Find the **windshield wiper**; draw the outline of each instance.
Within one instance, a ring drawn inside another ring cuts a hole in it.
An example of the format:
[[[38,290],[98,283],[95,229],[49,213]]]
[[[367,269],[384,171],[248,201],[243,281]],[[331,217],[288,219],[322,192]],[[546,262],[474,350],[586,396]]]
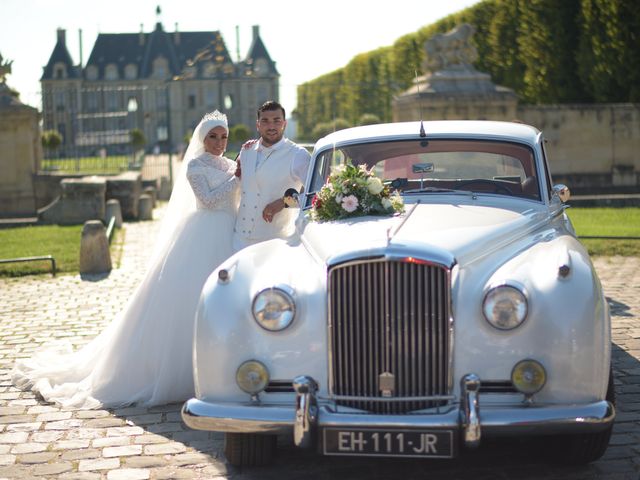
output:
[[[459,190],[439,187],[435,187],[429,186],[431,187],[427,187],[416,189],[406,190],[402,191],[403,194],[412,193],[458,193],[471,194],[472,192],[468,190]]]

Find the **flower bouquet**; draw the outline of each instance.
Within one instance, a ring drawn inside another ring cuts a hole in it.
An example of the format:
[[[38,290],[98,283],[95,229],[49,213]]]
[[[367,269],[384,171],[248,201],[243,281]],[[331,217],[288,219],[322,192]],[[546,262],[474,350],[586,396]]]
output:
[[[354,166],[350,164],[336,166],[323,186],[313,199],[310,215],[311,219],[317,221],[327,221],[367,215],[391,215],[395,213],[404,211],[403,200],[397,191],[393,192],[371,170],[367,170],[365,165]]]

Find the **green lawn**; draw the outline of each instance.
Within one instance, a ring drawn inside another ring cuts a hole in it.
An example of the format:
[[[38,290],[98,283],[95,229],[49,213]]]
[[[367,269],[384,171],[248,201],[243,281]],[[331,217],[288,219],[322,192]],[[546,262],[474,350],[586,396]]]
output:
[[[78,273],[82,225],[68,226],[46,225],[48,226],[31,226],[0,229],[0,259],[16,258],[49,255],[54,256],[58,273]],[[35,261],[4,264],[0,264],[0,276],[18,276],[51,272],[51,261]],[[123,232],[117,230],[111,244],[112,262],[115,268],[119,262],[123,237]]]
[[[566,211],[573,224],[578,236],[583,237],[601,236],[606,237],[640,237],[640,208],[636,207],[620,208],[584,208],[570,207]],[[591,255],[609,255],[640,256],[640,240],[626,239],[596,239],[580,238],[581,242],[587,247]]]

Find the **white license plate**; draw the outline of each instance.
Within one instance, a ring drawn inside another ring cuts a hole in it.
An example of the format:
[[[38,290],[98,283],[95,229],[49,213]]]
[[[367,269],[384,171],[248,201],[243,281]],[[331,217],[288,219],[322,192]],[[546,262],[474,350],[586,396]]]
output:
[[[453,431],[447,430],[405,430],[383,429],[353,429],[325,428],[323,432],[323,451],[325,455],[368,456],[421,457],[440,458],[452,458],[455,452]]]

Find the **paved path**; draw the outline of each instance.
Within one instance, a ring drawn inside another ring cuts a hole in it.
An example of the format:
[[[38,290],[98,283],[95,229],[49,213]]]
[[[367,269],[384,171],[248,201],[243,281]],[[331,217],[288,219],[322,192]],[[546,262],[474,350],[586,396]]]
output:
[[[274,466],[261,469],[237,469],[227,464],[221,451],[222,435],[188,430],[180,420],[180,405],[176,404],[155,408],[127,408],[118,410],[74,411],[40,403],[31,392],[20,392],[10,384],[9,372],[15,358],[29,355],[52,338],[65,337],[77,346],[86,343],[117,313],[140,279],[149,253],[148,242],[154,237],[158,221],[126,223],[126,243],[120,267],[107,276],[82,279],[78,276],[35,276],[18,279],[0,279],[0,480],[7,478],[96,479],[190,479],[194,478],[265,479],[418,479],[578,479],[639,480],[640,474],[640,258],[601,258],[596,260],[596,266],[612,306],[614,345],[613,355],[618,399],[618,415],[610,448],[601,460],[585,467],[559,467],[542,462],[535,451],[512,442],[495,442],[456,460],[418,461],[324,457],[295,449],[288,438],[280,438],[279,456]]]

